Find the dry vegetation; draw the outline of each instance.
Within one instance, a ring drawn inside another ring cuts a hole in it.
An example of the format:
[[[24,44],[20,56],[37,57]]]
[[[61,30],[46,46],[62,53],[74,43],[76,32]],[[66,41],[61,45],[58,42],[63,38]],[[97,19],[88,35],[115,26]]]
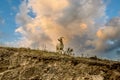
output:
[[[65,55],[60,54],[53,52],[44,51],[38,50],[33,50],[29,48],[14,48],[4,47],[0,47],[0,80],[120,80],[120,62],[107,60],[98,59],[97,57],[83,58],[85,57],[76,57]]]

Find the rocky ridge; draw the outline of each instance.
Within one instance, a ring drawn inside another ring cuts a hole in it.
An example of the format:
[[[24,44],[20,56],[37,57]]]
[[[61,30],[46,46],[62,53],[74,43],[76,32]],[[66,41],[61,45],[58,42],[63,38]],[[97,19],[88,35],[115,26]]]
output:
[[[34,50],[27,48],[14,48],[4,47],[0,47],[0,80],[120,80],[120,62],[107,60],[98,59],[97,57],[83,58],[85,57],[75,57],[67,55],[64,55],[53,52],[44,51],[38,50]]]

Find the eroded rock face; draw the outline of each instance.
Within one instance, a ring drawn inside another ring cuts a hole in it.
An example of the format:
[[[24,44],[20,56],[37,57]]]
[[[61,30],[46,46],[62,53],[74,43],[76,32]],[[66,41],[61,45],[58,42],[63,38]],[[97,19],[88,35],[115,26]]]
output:
[[[115,62],[100,60],[96,60],[85,58],[75,58],[70,56],[64,55],[59,55],[55,53],[48,53],[48,52],[24,49],[17,49],[7,48],[3,48],[1,49],[0,50],[0,80],[119,80],[120,78],[120,66],[117,66],[120,64],[119,62]]]

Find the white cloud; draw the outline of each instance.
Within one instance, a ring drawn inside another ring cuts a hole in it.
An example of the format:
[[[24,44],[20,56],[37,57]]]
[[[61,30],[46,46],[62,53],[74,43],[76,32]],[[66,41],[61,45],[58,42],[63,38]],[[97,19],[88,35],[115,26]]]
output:
[[[57,42],[57,38],[61,36],[64,36],[65,38],[65,43],[66,47],[68,46],[72,47],[77,51],[82,50],[84,47],[86,51],[96,49],[96,46],[97,48],[99,44],[95,44],[95,41],[96,43],[98,39],[97,38],[96,33],[104,24],[106,20],[106,16],[107,17],[105,13],[106,8],[106,4],[104,4],[103,0],[28,0],[28,2],[24,1],[22,3],[20,6],[20,11],[16,16],[16,22],[20,25],[16,30],[16,32],[20,33],[22,36],[22,40],[20,40],[21,45],[23,42],[24,46],[31,47],[35,46],[40,47],[44,44],[46,44],[47,48],[50,50],[54,50]],[[30,15],[28,14],[31,9],[32,11],[32,12],[36,14],[36,17],[34,18],[30,17]],[[96,22],[99,20],[103,21],[99,24]]]

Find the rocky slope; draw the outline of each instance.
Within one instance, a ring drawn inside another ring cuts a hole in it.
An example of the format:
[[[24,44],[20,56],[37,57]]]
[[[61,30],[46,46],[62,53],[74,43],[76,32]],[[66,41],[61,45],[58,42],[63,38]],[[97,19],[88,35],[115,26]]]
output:
[[[0,80],[120,80],[120,63],[118,62],[106,60],[102,60],[95,57],[87,58],[78,57],[74,57],[66,55],[62,55],[57,53],[44,51],[27,49],[23,48],[8,48],[0,47]]]

